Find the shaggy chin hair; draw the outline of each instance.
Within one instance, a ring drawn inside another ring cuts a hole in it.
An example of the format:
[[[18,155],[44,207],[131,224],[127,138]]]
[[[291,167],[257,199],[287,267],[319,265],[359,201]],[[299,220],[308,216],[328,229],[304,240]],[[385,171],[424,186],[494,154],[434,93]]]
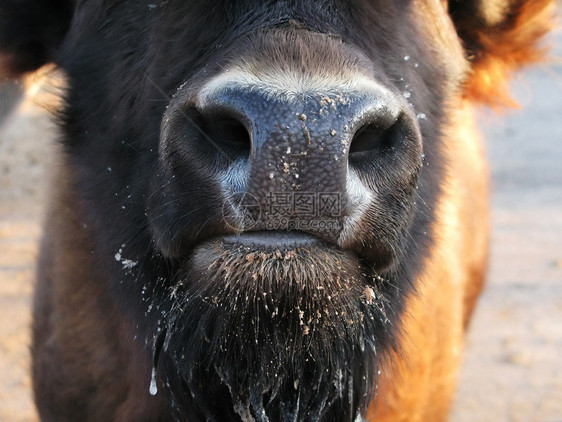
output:
[[[177,413],[189,416],[187,420],[277,421],[360,420],[372,397],[383,345],[391,344],[392,328],[387,314],[390,310],[378,287],[380,277],[369,273],[354,254],[325,244],[315,244],[288,250],[262,249],[214,241],[199,246],[168,293],[168,310],[161,321],[155,355],[159,374]]]

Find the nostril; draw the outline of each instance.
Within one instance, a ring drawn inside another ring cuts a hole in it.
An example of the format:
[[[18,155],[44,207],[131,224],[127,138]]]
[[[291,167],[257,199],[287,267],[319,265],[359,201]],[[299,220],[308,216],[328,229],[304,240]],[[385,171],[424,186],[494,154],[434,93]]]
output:
[[[379,148],[383,142],[383,137],[384,131],[377,126],[372,124],[367,124],[360,128],[357,132],[352,140],[349,153],[354,154],[361,153],[374,150]]]
[[[240,118],[228,110],[220,109],[203,110],[203,111],[192,109],[189,114],[191,115],[190,123],[196,125],[200,136],[208,146],[232,157],[246,157],[250,155],[251,147],[251,138],[248,128]]]
[[[374,154],[380,154],[392,150],[401,144],[406,134],[404,120],[401,115],[397,120],[389,124],[375,123],[369,122],[362,126],[356,133],[353,138],[350,146],[349,155],[350,161],[368,158]]]
[[[207,135],[216,143],[234,152],[246,155],[249,154],[251,147],[251,140],[249,132],[245,125],[239,120],[237,118],[220,113],[218,114],[213,114],[205,118]]]

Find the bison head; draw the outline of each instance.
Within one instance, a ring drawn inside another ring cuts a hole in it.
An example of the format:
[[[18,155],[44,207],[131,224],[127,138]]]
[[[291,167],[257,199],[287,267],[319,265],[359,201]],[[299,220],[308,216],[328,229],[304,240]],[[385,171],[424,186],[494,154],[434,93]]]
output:
[[[146,220],[156,254],[170,263],[165,274],[158,270],[161,282],[148,284],[149,298],[145,305],[154,316],[156,332],[150,342],[154,348],[156,369],[180,414],[222,420],[307,420],[351,418],[365,412],[375,387],[380,360],[392,345],[404,296],[409,292],[431,235],[432,203],[436,192],[429,180],[439,174],[439,165],[420,176],[426,149],[429,162],[439,163],[438,127],[446,94],[441,86],[431,86],[435,78],[446,85],[458,79],[463,57],[457,43],[453,62],[423,60],[429,46],[405,41],[418,38],[414,13],[389,3],[383,9],[397,20],[389,21],[366,5],[350,13],[324,5],[260,6],[250,12],[232,9],[234,27],[191,49],[195,16],[172,13],[168,5],[160,12],[166,28],[185,28],[174,43],[157,47],[159,57],[178,57],[190,50],[203,57],[184,57],[172,83],[157,59],[148,60],[158,68],[143,70],[141,79],[155,97],[166,100],[157,144],[153,144],[154,161],[147,175]],[[391,26],[404,19],[412,24],[393,32]],[[363,13],[372,13],[368,23],[359,24]],[[220,19],[207,25],[224,27]]]

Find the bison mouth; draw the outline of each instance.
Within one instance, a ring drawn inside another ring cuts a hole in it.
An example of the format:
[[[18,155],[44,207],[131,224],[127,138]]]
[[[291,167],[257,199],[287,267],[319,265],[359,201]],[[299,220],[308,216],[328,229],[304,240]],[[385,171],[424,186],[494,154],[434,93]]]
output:
[[[287,421],[354,420],[365,411],[372,395],[381,354],[390,342],[392,311],[380,288],[381,279],[353,253],[299,232],[256,232],[250,234],[220,237],[200,244],[180,271],[176,282],[169,288],[165,316],[161,321],[157,355],[158,370],[180,420],[198,420]]]

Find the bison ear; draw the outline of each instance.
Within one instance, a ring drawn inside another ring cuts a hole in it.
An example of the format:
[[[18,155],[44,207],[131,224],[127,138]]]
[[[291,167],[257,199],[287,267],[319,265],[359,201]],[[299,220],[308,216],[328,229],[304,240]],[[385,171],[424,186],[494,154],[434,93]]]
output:
[[[555,0],[448,0],[449,12],[464,46],[469,60],[472,64],[472,71],[466,83],[465,94],[470,100],[479,101],[494,106],[511,106],[515,105],[508,92],[508,84],[509,74],[523,65],[543,60],[546,49],[539,47],[539,41],[553,27]]]
[[[56,55],[69,27],[73,12],[73,0],[0,0],[0,77],[15,77],[23,73],[35,70],[44,64],[55,59]]]

